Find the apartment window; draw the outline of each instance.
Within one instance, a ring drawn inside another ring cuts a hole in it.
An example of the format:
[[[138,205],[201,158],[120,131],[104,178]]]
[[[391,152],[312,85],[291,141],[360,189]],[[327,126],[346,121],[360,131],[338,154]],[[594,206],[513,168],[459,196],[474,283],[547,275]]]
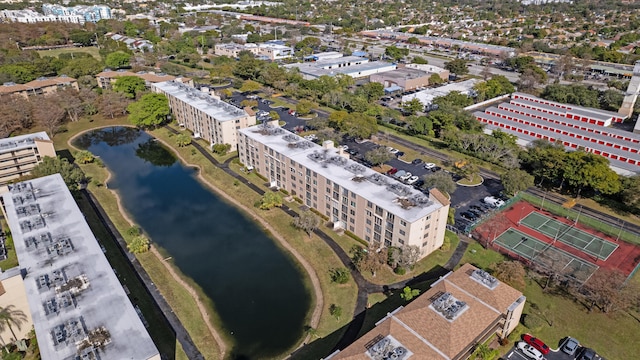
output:
[[[365,229],[367,234],[370,234],[371,232],[371,228],[366,227],[368,228]]]
[[[343,195],[342,202],[344,204],[348,204],[348,197],[344,196]]]
[[[346,214],[342,214],[341,219],[346,222],[347,220],[347,216]]]
[[[430,224],[428,224],[425,226],[425,230],[430,228]]]
[[[352,207],[355,207],[356,205],[355,201],[351,201],[350,204]]]
[[[373,204],[371,203],[373,202],[367,201],[367,206],[368,208],[372,208]]]
[[[349,191],[347,189],[343,189],[343,194],[346,198],[347,197],[349,196]]]
[[[351,216],[355,216],[355,210],[351,209],[350,210],[349,212]]]
[[[431,215],[428,215],[426,218],[426,220],[430,220],[431,219]]]
[[[427,238],[429,235],[429,233],[426,233],[423,237],[423,238]]]
[[[355,219],[353,218],[351,218],[349,219],[350,223],[355,224]]]
[[[406,226],[407,224],[404,220],[400,220],[401,227],[402,226]]]
[[[386,227],[389,229],[393,229],[393,223],[389,222],[386,222]]]
[[[393,237],[392,231],[388,230],[386,230],[385,233],[385,238],[388,239],[392,239]]]
[[[351,192],[351,197],[355,199],[356,198],[356,194],[353,192]]]
[[[387,213],[387,220],[391,222],[393,222],[395,217],[393,214],[389,213]]]
[[[382,229],[380,225],[374,225],[374,231],[377,232],[381,232]]]
[[[392,244],[393,243],[389,240],[386,240],[384,241],[385,247],[390,247]]]
[[[352,232],[356,231],[355,230],[353,226],[349,226],[350,231]]]
[[[371,215],[372,217],[372,215],[371,211],[367,210],[366,211],[366,215],[370,217]]]
[[[366,219],[366,224],[368,225],[372,225],[372,223],[371,219]]]
[[[368,242],[372,241],[371,240],[371,238],[367,235],[365,235],[365,240]]]
[[[331,193],[331,191],[330,187],[327,187],[326,189],[326,193]]]
[[[378,225],[382,225],[382,219],[378,217],[375,217],[375,223]]]
[[[378,233],[374,233],[374,240],[378,242],[381,240],[381,235]]]
[[[426,247],[428,245],[428,241],[426,241],[422,243],[422,247]]]
[[[403,245],[405,244],[403,243],[405,243],[403,239],[399,239],[398,242]]]
[[[378,206],[376,206],[375,209],[375,214],[379,216],[382,216],[383,214],[383,209]]]

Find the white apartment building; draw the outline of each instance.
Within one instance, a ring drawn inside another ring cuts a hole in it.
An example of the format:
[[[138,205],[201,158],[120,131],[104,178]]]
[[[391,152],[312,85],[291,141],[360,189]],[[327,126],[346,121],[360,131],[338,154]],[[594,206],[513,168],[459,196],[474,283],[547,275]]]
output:
[[[250,115],[244,110],[222,101],[217,97],[176,81],[166,81],[152,84],[153,91],[167,96],[174,119],[182,126],[192,131],[195,137],[207,140],[211,145],[218,144],[230,144],[232,150],[237,147],[237,130],[242,129],[255,124],[255,115]]]
[[[215,55],[222,56],[227,56],[233,58],[237,58],[242,51],[249,51],[257,57],[265,60],[269,60],[273,61],[292,57],[294,53],[294,49],[292,47],[286,46],[278,42],[265,42],[267,43],[252,44],[254,43],[242,44],[231,43],[225,44],[215,44],[214,51]]]
[[[6,21],[12,22],[29,23],[54,22],[59,22],[83,24],[84,22],[84,16],[80,15],[44,15],[29,9],[25,9],[23,10],[6,10],[0,11],[0,18]]]
[[[305,205],[314,209],[329,218],[335,228],[347,230],[378,247],[414,245],[419,248],[421,257],[427,256],[443,244],[450,201],[436,189],[425,194],[351,160],[342,151],[333,147],[333,142],[327,141],[321,147],[281,128],[268,125],[259,125],[239,130],[238,148],[240,161],[249,168],[268,178],[272,186],[283,189],[302,200]]]

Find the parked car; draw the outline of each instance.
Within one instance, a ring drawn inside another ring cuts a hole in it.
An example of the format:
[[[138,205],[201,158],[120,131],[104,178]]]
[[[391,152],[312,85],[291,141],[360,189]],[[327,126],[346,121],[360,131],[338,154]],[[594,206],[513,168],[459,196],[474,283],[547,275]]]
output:
[[[430,170],[436,167],[437,166],[433,163],[425,163],[425,166],[424,164],[425,169]]]
[[[400,151],[399,150],[391,147],[387,147],[387,149],[390,153],[395,154],[396,154]]]
[[[477,216],[469,212],[462,212],[460,215],[464,218],[468,220],[473,221],[477,219]]]
[[[587,348],[583,348],[577,360],[594,360],[596,357],[596,353],[593,349]]]
[[[418,158],[417,158],[413,160],[412,163],[414,165],[419,165],[423,163],[423,160]]]
[[[296,111],[292,109],[288,111],[288,114],[294,116],[296,115]]]
[[[532,346],[538,350],[544,355],[548,354],[550,349],[549,348],[544,342],[537,338],[536,338],[529,334],[524,334],[522,338],[528,344]]]
[[[494,207],[499,207],[503,205],[504,205],[504,201],[500,199],[498,199],[492,196],[488,196],[483,199],[483,201],[484,203],[490,205]]]
[[[569,355],[575,355],[576,352],[579,346],[579,342],[575,339],[570,337],[567,337],[565,341],[563,343],[561,347],[561,351]]]
[[[517,344],[517,348],[526,356],[531,359],[536,360],[543,360],[544,358],[542,353],[538,350],[525,342],[520,342]]]
[[[416,183],[419,179],[419,177],[414,175],[415,176],[412,176],[407,180],[406,181],[407,184],[412,185]]]
[[[409,179],[413,176],[410,172],[406,172],[405,174],[399,177],[399,179],[403,181],[407,181]]]
[[[388,176],[389,175],[393,175],[397,173],[398,171],[398,169],[396,168],[391,168],[391,169],[387,171]]]
[[[393,176],[399,179],[407,174],[407,172],[403,170],[398,170]]]
[[[341,150],[346,151],[350,148],[346,145],[343,145],[339,146],[339,149],[343,149]]]
[[[394,154],[396,157],[401,157],[405,155],[405,153],[401,151],[399,151]]]

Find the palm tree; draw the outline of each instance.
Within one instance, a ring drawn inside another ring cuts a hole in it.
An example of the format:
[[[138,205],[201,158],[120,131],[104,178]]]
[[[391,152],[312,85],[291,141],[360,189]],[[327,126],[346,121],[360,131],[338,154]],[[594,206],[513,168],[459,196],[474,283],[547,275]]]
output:
[[[13,336],[14,341],[18,340],[16,335],[12,327],[12,324],[16,326],[20,330],[23,323],[27,321],[27,317],[22,310],[14,309],[14,305],[9,305],[5,307],[0,307],[0,332],[4,331],[8,327],[11,332]]]

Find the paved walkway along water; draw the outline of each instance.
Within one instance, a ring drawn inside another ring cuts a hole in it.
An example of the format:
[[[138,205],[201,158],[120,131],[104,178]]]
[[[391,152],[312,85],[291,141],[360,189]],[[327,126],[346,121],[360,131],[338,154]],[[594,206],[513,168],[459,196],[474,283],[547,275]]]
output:
[[[340,259],[344,266],[349,269],[353,278],[357,285],[358,289],[357,299],[354,314],[354,318],[349,324],[343,336],[333,350],[343,349],[357,339],[356,338],[364,323],[368,299],[368,295],[372,293],[377,293],[396,289],[400,289],[408,285],[420,282],[434,280],[444,275],[451,269],[457,265],[469,244],[464,241],[460,241],[451,258],[442,270],[419,275],[413,278],[388,285],[381,285],[372,283],[364,278],[360,272],[355,269],[349,255],[328,235],[320,229],[316,229],[314,233],[328,245]],[[191,144],[195,148],[210,162],[224,171],[224,172],[245,184],[251,189],[262,196],[266,192],[241,175],[232,170],[229,165],[233,158],[229,159],[222,163],[215,159],[209,151],[197,143],[193,142]],[[292,217],[298,216],[298,213],[284,204],[280,209]],[[174,134],[178,134],[180,132],[168,126],[166,128]]]

